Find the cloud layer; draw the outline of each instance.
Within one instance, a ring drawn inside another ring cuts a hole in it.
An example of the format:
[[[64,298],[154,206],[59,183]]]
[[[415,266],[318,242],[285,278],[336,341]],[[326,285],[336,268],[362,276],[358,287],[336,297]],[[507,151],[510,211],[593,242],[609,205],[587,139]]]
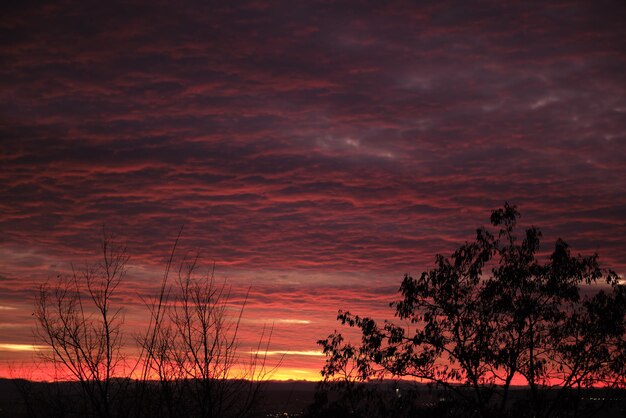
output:
[[[220,273],[255,290],[250,307],[285,330],[274,351],[304,351],[316,349],[307,329],[314,325],[318,338],[332,331],[336,308],[352,308],[353,294],[373,295],[383,286],[390,299],[404,272],[417,273],[429,266],[437,252],[449,253],[488,220],[489,211],[507,200],[518,205],[525,222],[542,228],[547,244],[562,236],[579,253],[599,252],[604,265],[626,273],[626,29],[626,9],[620,1],[527,3],[407,2],[187,2],[134,2],[116,4],[92,2],[22,3],[4,6],[0,26],[0,306],[23,297],[18,311],[0,310],[0,327],[13,315],[28,318],[33,289],[50,275],[94,254],[102,224],[128,242],[136,274],[126,290],[128,299],[150,287],[149,276],[159,270],[182,224],[184,246],[201,250],[206,259],[217,261]],[[2,344],[32,344],[25,329],[2,328]],[[320,292],[339,297],[317,299]],[[361,309],[379,309],[359,302]]]

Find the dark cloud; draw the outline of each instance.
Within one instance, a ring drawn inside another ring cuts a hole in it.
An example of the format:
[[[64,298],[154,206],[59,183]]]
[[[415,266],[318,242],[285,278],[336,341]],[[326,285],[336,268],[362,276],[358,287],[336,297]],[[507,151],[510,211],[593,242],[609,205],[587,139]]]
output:
[[[278,299],[275,308],[304,309],[328,320],[323,326],[331,330],[336,305],[328,301],[315,312],[315,300],[298,306],[303,294],[283,288],[283,276],[311,290],[338,280],[374,290],[380,284],[398,283],[404,271],[418,272],[430,265],[436,252],[449,253],[457,244],[471,238],[475,227],[488,221],[489,212],[507,200],[518,205],[525,223],[543,228],[547,249],[558,236],[566,239],[578,253],[599,252],[605,265],[626,273],[626,75],[626,7],[618,1],[506,2],[265,2],[69,2],[13,2],[2,6],[0,37],[0,275],[27,278],[14,291],[27,292],[67,262],[91,256],[103,223],[127,241],[136,264],[157,271],[181,225],[185,225],[184,242],[219,263],[227,277],[276,285],[262,289],[252,310]],[[11,298],[14,281],[4,282],[0,305]],[[366,297],[339,289],[346,297],[335,304]],[[131,284],[125,297],[134,300]]]

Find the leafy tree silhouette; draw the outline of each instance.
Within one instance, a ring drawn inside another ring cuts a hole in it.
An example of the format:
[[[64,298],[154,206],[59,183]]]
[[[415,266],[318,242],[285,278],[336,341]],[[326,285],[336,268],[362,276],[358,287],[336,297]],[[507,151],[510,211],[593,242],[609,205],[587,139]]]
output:
[[[546,263],[537,260],[542,233],[535,227],[527,228],[521,241],[514,235],[519,214],[514,206],[505,203],[504,207],[492,212],[491,221],[493,232],[483,227],[478,229],[474,240],[459,247],[450,257],[436,256],[435,267],[416,278],[406,274],[400,288],[401,299],[389,305],[395,309],[396,321],[385,321],[381,324],[371,318],[340,311],[337,318],[342,324],[359,329],[361,336],[360,345],[349,344],[337,330],[326,339],[318,341],[327,357],[322,373],[326,382],[339,382],[346,388],[354,387],[354,382],[396,377],[412,377],[452,391],[470,413],[485,417],[512,414],[509,397],[512,383],[520,379],[528,385],[529,397],[521,414],[536,417],[547,417],[562,414],[564,408],[578,408],[582,389],[597,386],[612,390],[626,388],[626,289],[615,272],[600,269],[597,254],[585,257],[572,255],[567,244],[559,238]]]

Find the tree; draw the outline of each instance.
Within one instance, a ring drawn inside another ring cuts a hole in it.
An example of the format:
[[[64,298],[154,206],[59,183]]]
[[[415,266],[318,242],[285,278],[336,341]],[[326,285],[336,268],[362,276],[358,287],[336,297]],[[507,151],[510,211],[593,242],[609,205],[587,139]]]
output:
[[[161,408],[160,415],[168,416],[229,417],[249,416],[252,408],[258,399],[261,386],[272,370],[266,368],[266,355],[271,337],[271,331],[264,328],[260,333],[257,349],[247,359],[243,359],[238,351],[238,333],[248,294],[238,308],[231,304],[231,290],[225,282],[216,283],[213,269],[204,275],[198,272],[197,257],[182,260],[174,289],[169,289],[163,297],[163,291],[156,304],[152,306],[154,329],[141,341],[147,355],[147,369],[159,380]],[[159,320],[159,312],[165,313]],[[228,312],[233,310],[235,317]]]
[[[116,290],[126,273],[126,265],[129,259],[125,248],[115,245],[105,236],[102,242],[102,261],[94,265],[88,265],[81,272],[74,271],[70,278],[59,276],[57,284],[52,288],[46,283],[41,288],[36,302],[34,315],[37,324],[36,333],[38,339],[51,348],[50,352],[42,350],[41,355],[53,364],[56,370],[60,368],[67,373],[70,378],[78,381],[93,413],[98,417],[107,418],[112,416],[112,407],[119,399],[121,389],[119,384],[114,384],[112,378],[117,376],[124,364],[124,356],[122,352],[121,309],[113,307],[111,302]]]
[[[626,291],[615,272],[600,269],[597,254],[585,257],[572,255],[567,244],[559,238],[547,262],[538,261],[541,232],[535,227],[528,228],[520,242],[514,234],[519,214],[514,206],[506,204],[491,214],[491,223],[495,231],[479,227],[475,239],[462,245],[449,258],[437,254],[434,268],[421,274],[418,279],[406,274],[400,286],[401,299],[390,304],[395,310],[396,321],[379,324],[373,319],[340,311],[338,317],[342,324],[359,329],[362,338],[359,347],[345,342],[338,331],[319,342],[328,358],[322,372],[326,381],[345,380],[345,365],[354,363],[353,376],[362,381],[387,377],[411,377],[447,388],[471,410],[483,417],[506,414],[511,384],[516,379],[522,379],[529,386],[529,415],[537,417],[556,415],[565,403],[571,404],[581,389],[599,385],[609,388],[624,388],[626,372],[625,320],[626,312]]]
[[[265,367],[272,330],[261,330],[257,347],[245,356],[238,352],[239,330],[247,298],[238,307],[231,299],[231,289],[225,282],[217,283],[214,277],[214,267],[204,274],[199,271],[198,257],[184,257],[180,264],[175,285],[170,285],[169,278],[180,234],[169,258],[157,297],[148,304],[150,322],[137,339],[139,354],[127,359],[128,347],[124,346],[122,308],[114,304],[117,289],[126,276],[129,257],[124,247],[118,245],[105,234],[102,241],[102,261],[74,272],[70,277],[59,276],[55,285],[42,285],[35,305],[36,337],[51,349],[40,352],[45,361],[52,362],[63,378],[79,382],[85,406],[79,415],[106,418],[117,416],[156,417],[196,416],[204,418],[249,416],[259,397],[262,384],[274,370]],[[133,380],[136,371],[139,379]]]

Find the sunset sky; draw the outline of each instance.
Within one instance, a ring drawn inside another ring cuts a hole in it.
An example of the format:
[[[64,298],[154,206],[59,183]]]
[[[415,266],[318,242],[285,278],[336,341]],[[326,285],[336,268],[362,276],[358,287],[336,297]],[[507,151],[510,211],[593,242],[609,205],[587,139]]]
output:
[[[404,273],[418,274],[432,265],[436,253],[448,254],[473,235],[476,227],[488,223],[490,211],[509,201],[522,212],[522,224],[541,227],[546,252],[558,237],[564,238],[577,254],[599,252],[602,265],[626,275],[626,4],[622,1],[453,2],[313,1],[203,1],[45,2],[14,1],[0,6],[0,377],[31,374],[34,349],[32,306],[39,284],[95,258],[103,225],[127,245],[131,257],[129,273],[115,300],[124,307],[129,337],[148,318],[142,299],[154,295],[178,231],[184,225],[179,254],[198,250],[207,269],[215,262],[216,277],[232,285],[234,303],[252,286],[242,328],[242,351],[252,349],[264,324],[275,326],[270,349],[275,358],[285,355],[275,378],[317,379],[324,361],[315,342],[335,330],[337,309],[386,318]]]

